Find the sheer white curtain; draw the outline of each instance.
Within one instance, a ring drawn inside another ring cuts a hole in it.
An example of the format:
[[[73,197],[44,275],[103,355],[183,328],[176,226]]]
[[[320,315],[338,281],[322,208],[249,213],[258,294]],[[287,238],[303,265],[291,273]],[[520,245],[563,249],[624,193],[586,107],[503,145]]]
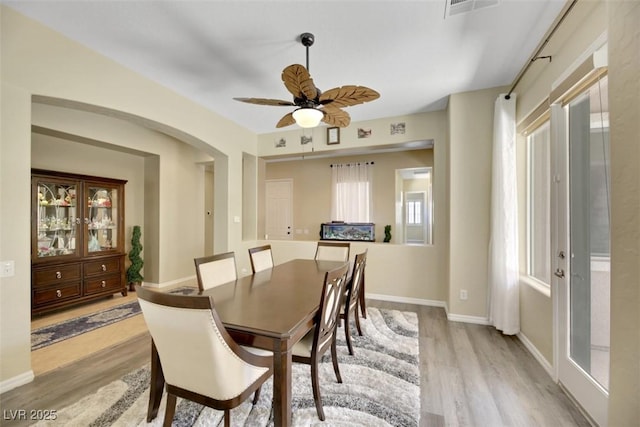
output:
[[[491,207],[488,280],[490,291],[490,322],[499,330],[508,335],[518,334],[520,328],[519,317],[519,280],[517,198],[515,106],[516,99],[513,93],[508,101],[502,93],[495,102],[492,177],[492,194]]]
[[[351,164],[331,164],[332,176],[332,220],[350,222],[372,222],[372,187],[373,163],[355,163]]]

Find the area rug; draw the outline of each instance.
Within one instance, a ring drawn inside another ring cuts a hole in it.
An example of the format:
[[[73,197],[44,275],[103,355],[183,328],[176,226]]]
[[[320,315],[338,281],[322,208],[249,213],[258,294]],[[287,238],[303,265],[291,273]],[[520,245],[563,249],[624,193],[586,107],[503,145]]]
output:
[[[108,309],[76,318],[71,319],[31,331],[31,350],[33,351],[56,343],[94,330],[134,316],[141,313],[140,307],[137,301],[132,301],[127,303],[112,307]],[[187,287],[182,287],[171,291],[171,293],[192,293],[195,288]]]
[[[293,363],[292,384],[293,426],[418,426],[420,417],[418,322],[416,313],[368,308],[368,319],[362,319],[363,337],[356,335],[352,338],[355,356],[348,355],[343,330],[339,330],[338,355],[343,384],[336,383],[329,354],[324,357],[318,373],[326,421],[322,422],[318,419],[312,394],[309,365]],[[41,422],[37,426],[56,425],[111,426],[161,426],[163,422],[166,394],[163,398],[157,418],[150,423],[146,422],[150,375],[149,366],[144,366],[107,385],[73,405],[57,411],[57,419],[51,423]],[[250,399],[231,411],[231,421],[234,426],[273,426],[272,401],[273,386],[271,378],[262,388],[260,399],[254,407]],[[179,399],[173,426],[223,426],[222,412],[210,409],[186,400]]]

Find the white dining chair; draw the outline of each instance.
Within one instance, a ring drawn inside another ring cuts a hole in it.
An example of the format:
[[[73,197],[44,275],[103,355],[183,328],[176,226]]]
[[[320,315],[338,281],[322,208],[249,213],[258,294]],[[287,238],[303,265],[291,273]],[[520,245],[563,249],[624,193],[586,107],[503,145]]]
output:
[[[197,280],[200,291],[203,291],[237,279],[237,272],[234,251],[225,253],[202,257],[194,259],[197,275]]]
[[[253,273],[259,272],[273,267],[274,265],[272,254],[271,245],[262,245],[264,246],[255,247],[248,250],[250,258]]]
[[[315,260],[320,261],[339,261],[346,262],[349,260],[350,248],[350,242],[332,242],[318,241],[316,251],[314,258]]]
[[[242,404],[254,392],[253,404],[258,401],[261,384],[273,375],[273,353],[261,350],[259,354],[238,344],[228,333],[215,310],[213,298],[205,296],[181,295],[150,290],[137,285],[136,289],[138,300],[146,323],[162,365],[162,372],[166,381],[167,399],[164,426],[171,426],[175,414],[177,396],[224,412],[224,427],[230,426],[230,410]]]

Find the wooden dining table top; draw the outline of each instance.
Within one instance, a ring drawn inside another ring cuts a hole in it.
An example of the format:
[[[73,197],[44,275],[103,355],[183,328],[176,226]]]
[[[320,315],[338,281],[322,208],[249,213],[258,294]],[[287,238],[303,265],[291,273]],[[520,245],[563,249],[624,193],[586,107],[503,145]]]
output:
[[[201,292],[213,297],[216,310],[225,326],[232,331],[245,332],[271,338],[288,339],[299,330],[300,325],[308,322],[309,318],[315,316],[319,306],[325,273],[342,266],[345,262],[333,261],[320,261],[304,259],[295,259],[271,268]]]

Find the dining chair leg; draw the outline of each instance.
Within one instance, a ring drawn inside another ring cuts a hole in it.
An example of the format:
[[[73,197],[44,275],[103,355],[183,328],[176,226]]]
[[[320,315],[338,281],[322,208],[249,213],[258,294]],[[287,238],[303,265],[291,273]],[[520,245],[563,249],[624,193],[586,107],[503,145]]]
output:
[[[351,340],[351,336],[349,324],[350,323],[349,314],[350,314],[349,310],[345,310],[347,311],[344,318],[344,322],[345,338],[347,345],[349,353],[349,355],[354,355],[353,348]],[[357,311],[356,312],[356,319],[357,317]],[[356,309],[357,310],[357,306]]]
[[[167,400],[166,404],[165,415],[163,425],[165,427],[171,427],[175,413],[177,397],[169,392],[167,395]]]
[[[261,387],[258,387],[254,394],[253,405],[257,404],[260,396]]]
[[[321,421],[324,421],[325,419],[320,393],[318,375],[318,362],[314,357],[311,363],[311,375],[313,395],[315,403],[318,416]]]
[[[331,354],[333,365],[334,370],[337,380],[338,383],[342,383],[342,380],[341,375],[339,369],[337,354],[337,348],[335,336],[334,337],[331,347]]]
[[[229,409],[225,409],[224,412],[224,426],[226,427],[230,427],[231,423],[230,422],[230,411]]]
[[[366,307],[365,294],[365,280],[364,271],[363,274],[362,282],[359,293],[359,303],[362,315],[362,317],[366,319],[367,317]]]
[[[364,335],[363,334],[361,328],[360,322],[358,314],[358,309],[359,303],[357,307],[356,305],[354,312],[355,316],[355,322],[357,330],[360,336]]]

